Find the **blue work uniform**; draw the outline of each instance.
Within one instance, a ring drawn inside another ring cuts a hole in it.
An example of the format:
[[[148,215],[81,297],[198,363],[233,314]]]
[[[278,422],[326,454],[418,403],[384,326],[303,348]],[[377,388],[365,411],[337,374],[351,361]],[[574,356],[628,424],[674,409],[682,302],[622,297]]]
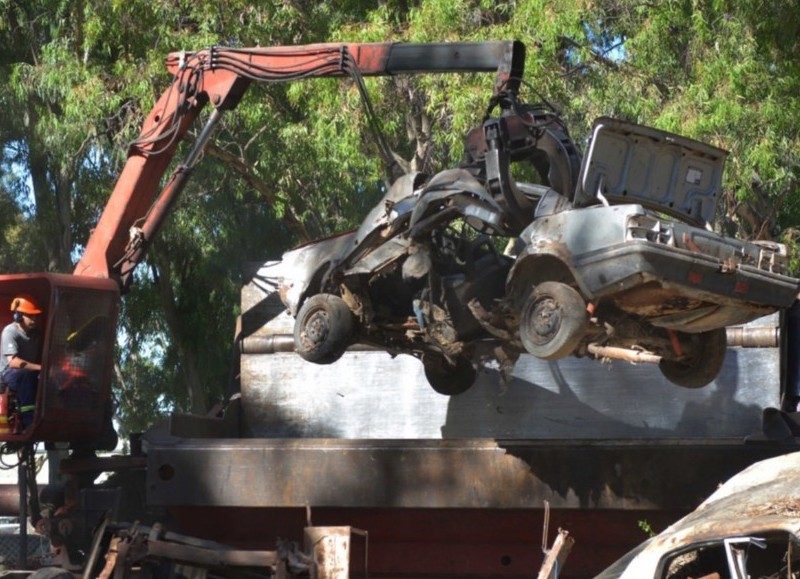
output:
[[[0,335],[0,380],[15,394],[17,406],[21,415],[23,427],[27,427],[32,422],[36,399],[36,393],[40,372],[21,368],[13,368],[9,367],[10,358],[17,357],[31,362],[39,360],[40,344],[40,336],[38,331],[34,329],[29,334],[23,331],[17,323],[11,323],[5,327]]]

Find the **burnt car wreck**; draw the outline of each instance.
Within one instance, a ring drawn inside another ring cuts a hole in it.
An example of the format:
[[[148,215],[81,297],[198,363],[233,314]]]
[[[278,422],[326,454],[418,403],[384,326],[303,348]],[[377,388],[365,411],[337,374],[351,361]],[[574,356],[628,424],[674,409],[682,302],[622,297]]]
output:
[[[295,321],[294,348],[306,360],[323,365],[335,362],[351,344],[360,343],[421,358],[429,383],[441,394],[456,395],[471,387],[480,366],[492,361],[509,372],[521,352],[548,360],[573,356],[657,363],[668,381],[693,389],[710,383],[719,372],[727,349],[725,326],[742,324],[790,305],[798,294],[798,280],[787,275],[786,247],[775,243],[754,243],[724,237],[711,231],[721,184],[726,151],[677,135],[609,118],[598,119],[584,157],[560,118],[547,104],[523,104],[512,89],[494,96],[482,125],[466,134],[464,163],[430,177],[415,172],[398,178],[356,231],[300,246],[259,272],[262,282],[276,288]],[[510,238],[515,249],[508,253],[496,249]]]
[[[800,516],[797,473],[800,466],[800,453],[796,452],[756,463],[728,480],[693,512],[631,551],[598,575],[595,579],[662,579],[719,578],[744,579],[749,577],[770,578],[795,578],[800,576]]]

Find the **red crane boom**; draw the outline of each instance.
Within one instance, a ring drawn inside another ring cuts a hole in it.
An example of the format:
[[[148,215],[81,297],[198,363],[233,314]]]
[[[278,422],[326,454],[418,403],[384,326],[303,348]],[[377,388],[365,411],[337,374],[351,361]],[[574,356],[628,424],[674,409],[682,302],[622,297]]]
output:
[[[235,108],[252,82],[274,83],[326,77],[353,77],[363,94],[362,76],[456,72],[496,72],[496,90],[517,90],[524,68],[524,46],[519,41],[418,44],[383,43],[365,44],[324,44],[290,47],[254,48],[215,47],[195,52],[170,53],[165,62],[173,80],[147,116],[139,136],[129,148],[128,158],[82,256],[71,275],[45,273],[0,275],[0,313],[5,312],[15,295],[29,293],[44,307],[42,367],[32,425],[22,430],[12,411],[6,423],[0,423],[0,442],[61,441],[69,442],[94,441],[102,429],[109,409],[111,375],[120,294],[130,287],[134,270],[169,215],[223,112]],[[214,108],[185,159],[163,180],[177,148],[204,107],[209,104]]]

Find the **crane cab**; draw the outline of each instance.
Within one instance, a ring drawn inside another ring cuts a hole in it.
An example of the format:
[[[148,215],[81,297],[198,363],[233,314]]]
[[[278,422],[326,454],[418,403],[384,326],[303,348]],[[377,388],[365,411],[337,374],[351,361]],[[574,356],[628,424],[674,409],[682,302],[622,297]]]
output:
[[[24,421],[13,390],[0,381],[0,443],[59,442],[91,443],[97,439],[104,423],[104,418],[110,407],[110,386],[115,335],[119,306],[119,291],[116,283],[108,279],[55,274],[0,275],[0,326],[4,327],[12,321],[11,303],[16,295],[29,294],[43,311],[38,325],[41,347],[41,368],[36,389],[34,408],[24,408],[29,413]]]

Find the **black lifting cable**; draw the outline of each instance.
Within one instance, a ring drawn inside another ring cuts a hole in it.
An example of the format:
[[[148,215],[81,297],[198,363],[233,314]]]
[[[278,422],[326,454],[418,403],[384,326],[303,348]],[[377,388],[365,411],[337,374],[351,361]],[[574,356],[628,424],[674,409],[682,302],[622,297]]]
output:
[[[151,151],[141,151],[146,155],[157,155],[162,153],[174,144],[177,137],[180,122],[187,109],[187,103],[196,96],[202,79],[203,69],[198,66],[189,66],[178,74],[169,87],[169,93],[177,88],[180,92],[178,105],[174,114],[169,117],[170,126],[159,136],[152,136],[158,127],[158,124],[149,131],[141,135],[131,143],[130,147],[139,148],[146,145],[158,143],[163,143],[160,147]]]
[[[394,178],[404,173],[386,140],[381,126],[375,113],[361,72],[349,52],[343,46],[343,67],[352,77],[359,91],[367,116],[368,125],[376,141],[380,154],[383,158],[387,172]]]
[[[330,49],[325,53],[310,55],[299,69],[297,64],[291,64],[269,67],[257,64],[242,56],[250,56],[256,52],[223,48],[214,49],[209,68],[220,68],[234,73],[248,79],[269,82],[283,82],[311,77],[320,76],[325,72],[333,73],[340,69],[338,49]],[[294,53],[281,53],[293,57]]]
[[[308,55],[308,59],[300,71],[296,64],[279,67],[270,67],[255,65],[246,59],[258,51],[232,48],[214,48],[210,66],[231,72],[254,81],[269,82],[286,82],[329,75],[339,72],[347,73],[356,85],[366,112],[368,126],[376,141],[388,173],[394,175],[398,169],[402,170],[386,140],[370,98],[361,72],[346,46],[322,49],[318,54]],[[307,55],[305,51],[288,51],[282,54],[289,56]]]
[[[311,56],[308,63],[319,62],[314,66],[305,68],[301,71],[296,71],[296,65],[291,67],[271,69],[267,67],[254,65],[239,57],[238,54],[249,54],[249,52],[218,48],[212,50],[212,59],[207,63],[196,54],[189,56],[187,62],[171,84],[169,91],[180,90],[175,114],[169,118],[170,126],[158,136],[153,136],[157,127],[141,135],[131,143],[130,147],[137,147],[158,143],[163,143],[158,149],[142,152],[148,155],[157,155],[162,153],[174,144],[181,119],[187,108],[187,103],[197,96],[205,68],[217,68],[228,71],[250,80],[265,82],[284,82],[319,76],[340,70],[338,51],[331,51],[329,55]]]
[[[297,64],[281,67],[270,67],[255,65],[246,59],[257,51],[226,48],[214,48],[210,50],[211,58],[207,61],[196,53],[189,56],[187,62],[171,83],[169,91],[180,91],[176,112],[167,119],[170,124],[160,135],[155,135],[158,126],[141,135],[130,144],[129,148],[141,148],[147,145],[162,143],[158,148],[148,151],[140,151],[146,155],[158,155],[169,149],[175,142],[182,117],[188,109],[187,103],[197,96],[205,68],[226,70],[249,80],[270,83],[285,82],[329,75],[339,72],[348,74],[356,85],[366,113],[368,127],[374,138],[387,171],[394,177],[403,172],[387,142],[371,101],[362,75],[354,59],[345,46],[323,49],[317,54],[309,55],[307,62],[299,69]],[[301,51],[285,53],[290,57],[307,53]]]

